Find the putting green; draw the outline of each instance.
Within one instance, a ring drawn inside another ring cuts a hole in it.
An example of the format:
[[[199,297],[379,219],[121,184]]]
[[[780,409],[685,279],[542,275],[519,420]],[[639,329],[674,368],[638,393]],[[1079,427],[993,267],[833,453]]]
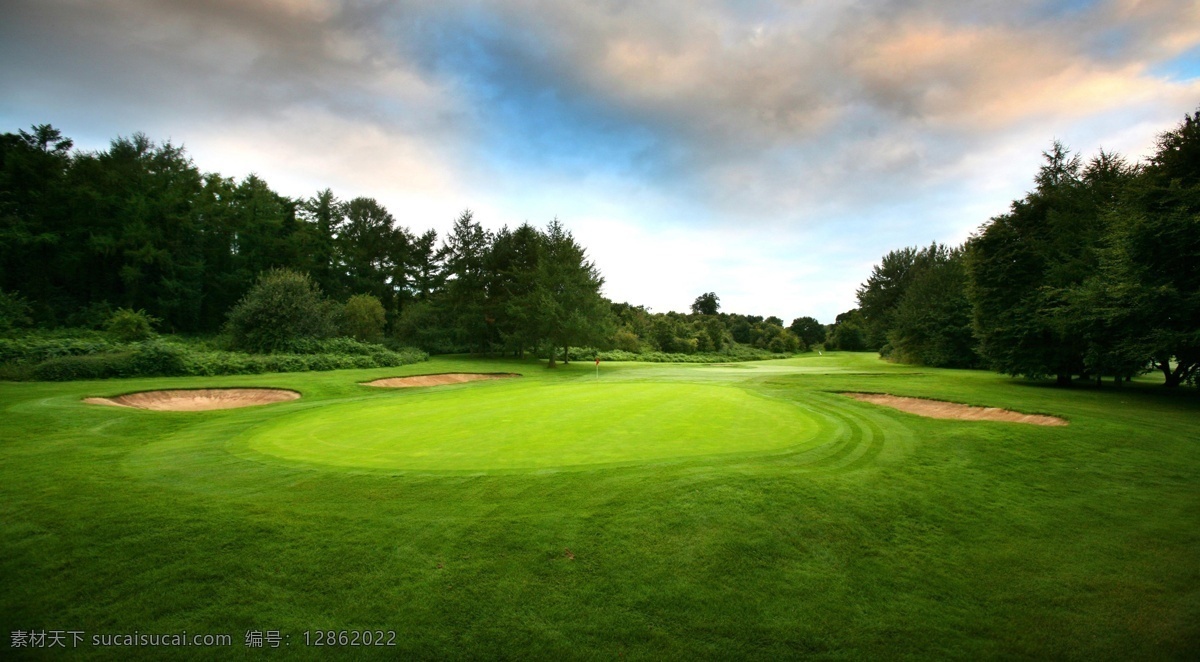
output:
[[[701,384],[592,382],[546,385],[471,387],[370,399],[320,407],[279,418],[248,432],[240,442],[255,452],[293,461],[350,468],[431,471],[519,470],[660,460],[718,454],[770,451],[812,444],[828,423],[795,404],[769,398],[739,387]]]

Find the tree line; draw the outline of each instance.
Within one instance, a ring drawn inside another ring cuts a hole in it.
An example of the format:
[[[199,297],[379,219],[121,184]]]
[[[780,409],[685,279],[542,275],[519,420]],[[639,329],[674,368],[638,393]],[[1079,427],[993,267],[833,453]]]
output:
[[[180,146],[154,142],[141,133],[115,139],[105,151],[73,151],[73,142],[49,124],[0,135],[0,325],[100,328],[134,310],[166,332],[189,334],[226,333],[235,348],[257,352],[283,351],[292,337],[317,338],[338,334],[372,342],[388,338],[434,352],[503,352],[522,357],[528,351],[569,360],[571,346],[678,354],[757,351],[764,354],[801,351],[824,339],[813,331],[814,319],[785,328],[780,318],[720,313],[716,293],[699,296],[690,314],[652,313],[642,306],[610,302],[600,294],[604,279],[579,243],[557,218],[541,229],[527,223],[490,232],[465,210],[443,238],[434,229],[416,233],[398,222],[380,202],[366,196],[342,201],[328,188],[305,200],[282,196],[254,173],[240,180],[200,170]]]
[[[1086,162],[1057,140],[1047,150],[1031,191],[1012,203],[1008,211],[989,220],[960,247],[903,248],[886,254],[857,292],[857,308],[839,315],[828,344],[845,349],[874,349],[898,361],[948,367],[986,367],[1008,374],[1038,378],[1052,377],[1065,386],[1077,378],[1125,380],[1151,370],[1162,372],[1167,387],[1196,382],[1200,374],[1200,114],[1199,110],[1157,137],[1154,153],[1144,162],[1131,163],[1117,154],[1102,150]]]

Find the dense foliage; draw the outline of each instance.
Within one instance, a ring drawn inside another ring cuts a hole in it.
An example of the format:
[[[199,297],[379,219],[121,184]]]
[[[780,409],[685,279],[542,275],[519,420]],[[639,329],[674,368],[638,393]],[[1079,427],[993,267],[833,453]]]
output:
[[[348,338],[296,341],[286,353],[254,354],[220,349],[207,342],[186,340],[178,337],[138,342],[119,342],[106,335],[70,330],[72,336],[64,337],[51,333],[31,333],[18,338],[0,338],[0,379],[60,381],[117,377],[253,374],[275,372],[296,372],[402,366],[426,360],[429,356],[421,350],[403,347],[389,348],[378,344],[364,343]]]
[[[937,366],[970,367],[979,364],[1013,375],[1056,378],[1059,384],[1070,384],[1076,377],[1094,379],[1110,376],[1119,381],[1152,369],[1162,371],[1167,387],[1195,381],[1200,373],[1200,110],[1158,138],[1156,153],[1144,164],[1131,165],[1117,155],[1102,151],[1085,163],[1057,140],[1046,153],[1032,191],[1012,204],[1009,211],[990,220],[962,247],[907,248],[887,254],[858,292],[859,308],[839,317],[828,344],[847,349],[859,342],[897,360]]]
[[[541,229],[528,224],[488,232],[468,209],[444,238],[432,230],[417,234],[402,225],[377,200],[361,197],[342,202],[327,188],[309,199],[290,199],[275,192],[255,174],[240,181],[199,170],[180,146],[156,144],[142,134],[113,140],[108,150],[93,153],[72,151],[72,142],[48,124],[0,137],[0,332],[33,325],[42,328],[109,328],[119,342],[147,341],[155,330],[169,335],[224,332],[234,350],[256,353],[292,353],[295,343],[341,335],[372,343],[388,341],[438,352],[537,354],[554,362],[573,358],[572,346],[592,351],[621,350],[653,361],[662,356],[729,357],[801,351],[825,338],[810,326],[785,329],[780,319],[719,314],[719,297],[711,292],[698,296],[691,315],[654,313],[602,298],[603,278],[582,247],[557,218]]]

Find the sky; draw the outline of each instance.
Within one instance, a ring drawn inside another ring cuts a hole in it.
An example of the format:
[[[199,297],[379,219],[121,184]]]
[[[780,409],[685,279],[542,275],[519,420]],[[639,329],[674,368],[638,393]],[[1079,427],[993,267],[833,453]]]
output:
[[[958,244],[1030,189],[1044,150],[1057,138],[1087,158],[1101,148],[1138,160],[1152,152],[1155,137],[1200,107],[1200,2],[1193,0],[768,1],[665,0],[661,2],[529,0],[482,1],[188,0],[5,0],[0,30],[0,133],[49,122],[87,151],[106,149],[112,138],[140,133],[184,147],[200,169],[238,178],[255,173],[284,195],[305,199],[328,187],[340,198],[374,197],[409,229],[446,231],[465,208],[488,229],[561,219],[605,276],[604,295],[659,311],[685,311],[702,292],[717,292],[724,311],[792,319],[807,314],[827,323],[855,305],[855,291],[887,251],[937,242]]]

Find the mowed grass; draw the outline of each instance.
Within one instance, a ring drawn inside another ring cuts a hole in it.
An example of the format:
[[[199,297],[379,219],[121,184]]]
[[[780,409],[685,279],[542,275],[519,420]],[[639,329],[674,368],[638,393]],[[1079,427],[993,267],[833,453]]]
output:
[[[255,428],[246,438],[248,448],[273,456],[325,465],[412,471],[481,471],[554,468],[624,463],[796,447],[821,436],[827,430],[798,406],[727,385],[676,383],[627,383],[596,379],[563,384],[477,384],[423,389],[419,393],[398,392],[392,397],[349,402],[311,409]]]
[[[602,365],[598,379],[591,363],[548,370],[534,362],[440,359],[403,369],[55,384],[0,384],[0,629],[15,630],[230,633],[239,652],[246,630],[283,632],[291,657],[330,653],[304,644],[305,630],[396,630],[396,647],[340,651],[356,657],[631,659],[925,658],[1046,657],[1070,659],[1195,658],[1200,654],[1200,404],[1194,390],[1171,394],[1148,382],[1117,388],[1061,390],[987,373],[893,366],[864,353],[726,366]],[[154,388],[247,385],[292,388],[304,394],[298,401],[239,410],[171,414],[83,405],[80,398]],[[1067,428],[926,419],[851,400],[838,391],[888,392],[1058,415],[1071,421]],[[521,379],[395,391],[358,385],[374,377],[455,371],[524,373]],[[163,657],[162,650],[84,648],[79,657]],[[220,650],[170,650],[172,657],[221,658]]]

